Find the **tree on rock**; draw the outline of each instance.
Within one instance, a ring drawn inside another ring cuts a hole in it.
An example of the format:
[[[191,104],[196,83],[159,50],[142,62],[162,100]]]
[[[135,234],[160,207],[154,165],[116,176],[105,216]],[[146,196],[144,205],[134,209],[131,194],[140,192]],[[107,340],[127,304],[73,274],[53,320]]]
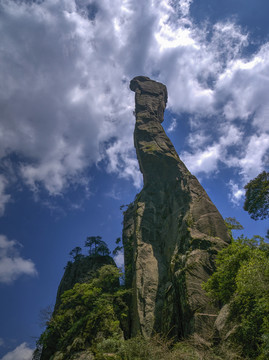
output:
[[[102,241],[99,245],[96,250],[96,253],[99,255],[106,256],[110,255],[110,250],[108,248],[106,243]]]
[[[250,215],[252,219],[256,220],[261,219],[261,220],[267,218],[269,215],[269,172],[264,171],[257,176],[257,177],[252,180],[244,187],[246,190],[244,208]]]
[[[89,238],[88,236],[85,242],[85,247],[88,247],[89,249],[89,255],[97,255],[106,256],[110,254],[110,252],[107,245],[102,239],[102,237],[98,236],[90,236]]]
[[[243,226],[233,217],[229,217],[225,218],[225,224],[227,227],[229,233],[231,237],[232,238],[233,238],[232,234],[232,230],[242,230],[243,228]]]
[[[81,253],[82,250],[81,247],[77,246],[75,248],[71,250],[69,254],[74,260],[74,261],[78,260],[82,257],[84,256]]]
[[[115,256],[117,255],[122,251],[123,247],[124,246],[118,245],[121,243],[121,239],[120,237],[116,239],[116,243],[117,245],[113,251],[112,253],[114,257]]]
[[[89,249],[89,254],[92,255],[95,253],[96,253],[96,249],[99,245],[102,240],[100,239],[103,239],[99,236],[90,236],[89,238],[88,236],[85,242],[85,247],[88,247]]]

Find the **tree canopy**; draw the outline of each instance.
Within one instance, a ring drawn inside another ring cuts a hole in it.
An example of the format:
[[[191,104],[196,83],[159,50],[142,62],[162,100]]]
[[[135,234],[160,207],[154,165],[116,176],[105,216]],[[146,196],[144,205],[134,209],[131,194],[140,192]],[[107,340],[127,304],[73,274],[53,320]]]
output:
[[[81,254],[82,250],[81,247],[77,246],[75,248],[71,250],[69,254],[74,260],[75,261],[81,258],[82,257],[84,256]]]
[[[229,217],[225,218],[225,224],[232,239],[232,230],[242,230],[243,228],[243,226],[233,217]]]
[[[97,255],[106,256],[110,254],[110,252],[107,245],[102,239],[102,237],[98,236],[90,236],[89,238],[88,236],[85,242],[85,247],[88,247],[89,249],[89,255]]]
[[[269,215],[269,172],[264,171],[257,176],[257,177],[252,180],[244,187],[246,191],[245,197],[244,210],[248,211],[252,219],[256,220],[261,219],[261,220],[267,218]]]

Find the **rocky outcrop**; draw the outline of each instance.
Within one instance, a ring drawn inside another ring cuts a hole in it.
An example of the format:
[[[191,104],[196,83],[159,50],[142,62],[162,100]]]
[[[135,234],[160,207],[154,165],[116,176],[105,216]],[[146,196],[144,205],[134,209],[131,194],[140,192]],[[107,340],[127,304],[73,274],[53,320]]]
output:
[[[117,267],[112,257],[108,255],[103,256],[98,254],[88,256],[80,255],[75,256],[74,262],[68,261],[65,271],[58,288],[55,306],[51,319],[47,324],[47,328],[41,336],[41,340],[42,346],[39,345],[35,351],[33,359],[46,360],[58,360],[72,359],[82,360],[84,359],[91,360],[95,359],[90,348],[90,343],[94,340],[94,336],[89,342],[88,336],[89,336],[87,327],[85,323],[85,313],[84,302],[78,297],[76,306],[72,302],[72,307],[68,302],[61,308],[62,300],[61,296],[68,290],[72,289],[77,283],[89,283],[98,278],[98,272],[104,265],[112,265]],[[119,280],[114,278],[114,283],[110,281],[109,285],[116,290],[119,288]],[[85,324],[84,334],[81,332],[80,321]],[[66,335],[69,331],[69,342],[63,346],[63,342],[66,341]],[[118,322],[127,328],[124,322],[128,321],[124,319]],[[78,321],[77,317],[77,308],[79,308],[78,312],[82,318]],[[59,320],[59,316],[65,319],[65,325]],[[94,311],[90,306],[88,314]],[[97,317],[95,327],[99,326]],[[63,332],[62,329],[65,327],[68,331]],[[72,315],[68,315],[71,311]],[[99,293],[100,297],[103,294]]]
[[[76,283],[84,283],[89,281],[96,276],[97,271],[104,265],[116,265],[112,257],[107,255],[108,256],[95,255],[97,256],[80,256],[73,262],[68,262],[66,268],[65,266],[65,271],[58,288],[55,305],[54,312],[57,310],[61,302],[61,296],[64,292],[73,288]]]
[[[214,269],[214,260],[216,253],[230,241],[225,224],[220,214],[196,178],[188,170],[179,157],[161,125],[167,100],[167,91],[165,86],[146,77],[140,76],[133,79],[130,84],[131,90],[135,92],[135,106],[136,122],[134,134],[134,140],[137,156],[144,181],[144,187],[124,214],[123,240],[125,255],[125,270],[126,284],[133,289],[131,309],[131,332],[133,336],[140,333],[148,338],[156,331],[182,338],[194,332],[205,338],[209,336],[216,318],[217,309],[212,306],[201,287],[201,283],[209,278]]]

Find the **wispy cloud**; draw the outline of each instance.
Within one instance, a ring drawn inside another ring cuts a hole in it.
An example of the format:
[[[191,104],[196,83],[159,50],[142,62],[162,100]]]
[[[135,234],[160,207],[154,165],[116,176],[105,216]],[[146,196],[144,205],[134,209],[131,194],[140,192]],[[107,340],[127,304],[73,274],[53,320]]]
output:
[[[172,118],[172,120],[167,130],[168,133],[170,133],[174,132],[177,126],[177,122],[175,118]]]
[[[0,283],[9,284],[13,282],[19,277],[23,275],[33,276],[37,276],[37,271],[34,264],[32,260],[28,259],[25,259],[21,257],[18,249],[20,244],[14,240],[9,240],[5,235],[0,235]]]
[[[190,6],[193,1],[194,0],[180,0],[179,2],[179,6],[183,16],[185,16],[189,15]]]

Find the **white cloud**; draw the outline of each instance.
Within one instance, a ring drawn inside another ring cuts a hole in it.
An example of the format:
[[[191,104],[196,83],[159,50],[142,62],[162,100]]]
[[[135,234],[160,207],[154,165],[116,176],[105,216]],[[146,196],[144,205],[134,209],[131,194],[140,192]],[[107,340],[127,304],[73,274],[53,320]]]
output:
[[[23,259],[20,255],[18,249],[19,243],[13,240],[8,240],[6,236],[0,234],[0,283],[8,284],[13,282],[19,277],[23,275],[36,276],[37,272],[34,263],[29,259]]]
[[[221,146],[218,144],[214,144],[209,146],[204,150],[202,151],[197,151],[196,153],[192,154],[185,152],[182,153],[181,156],[182,161],[186,164],[188,168],[191,172],[196,173],[202,172],[208,174],[217,170],[218,166],[218,162],[220,159],[222,154],[221,153]]]
[[[260,135],[255,135],[251,136],[249,141],[246,147],[246,150],[243,157],[239,161],[239,165],[241,168],[241,173],[244,177],[244,180],[247,181],[257,176],[264,168],[266,154],[268,157],[269,151],[269,134],[262,134]]]
[[[119,268],[123,268],[124,266],[124,254],[123,252],[119,252],[114,258],[114,260],[116,264],[118,267]]]
[[[12,351],[8,353],[1,358],[1,360],[31,360],[33,355],[33,349],[29,348],[27,344],[25,343],[23,343],[17,347]]]
[[[219,128],[219,131],[222,135],[218,138],[218,142],[215,142],[207,144],[209,137],[199,131],[195,132],[189,136],[189,144],[195,151],[191,153],[187,152],[183,152],[181,155],[183,162],[185,162],[190,171],[196,173],[204,173],[208,175],[213,172],[217,172],[220,163],[222,162],[228,166],[239,166],[238,159],[233,156],[229,155],[229,148],[233,146],[240,146],[242,142],[243,134],[235,126],[231,125],[230,126],[224,125]]]
[[[249,59],[243,59],[237,58],[230,62],[227,67],[220,76],[216,84],[215,97],[215,102],[223,102],[223,98],[226,101],[223,104],[223,113],[228,120],[232,120],[239,118],[246,121],[250,116],[254,116],[254,121],[253,123],[259,131],[264,131],[269,130],[268,122],[266,117],[268,113],[268,103],[266,93],[269,87],[269,80],[268,76],[269,72],[269,45],[266,44],[255,54]]]
[[[129,178],[133,178],[134,184],[137,188],[141,187],[142,183],[142,176],[139,170],[138,163],[135,158],[133,144],[130,148],[130,142],[133,143],[133,140],[125,141],[120,139],[113,144],[107,149],[106,148],[106,153],[109,159],[109,163],[107,167],[107,172],[114,172],[118,173],[119,177],[127,179]]]
[[[130,105],[132,96],[124,79],[124,72],[119,67],[117,59],[117,37],[122,35],[116,33],[111,21],[115,16],[112,7],[105,1],[98,3],[98,11],[96,21],[90,21],[78,12],[74,1],[47,1],[41,4],[30,4],[3,1],[1,12],[1,29],[5,35],[2,38],[1,52],[3,60],[0,65],[2,77],[0,92],[1,105],[3,109],[0,130],[0,155],[5,156],[14,150],[26,159],[20,164],[20,173],[24,180],[32,189],[37,190],[42,183],[51,195],[60,194],[68,184],[79,181],[79,174],[87,167],[101,159],[100,149],[103,143],[116,136],[123,137],[132,125],[133,119]],[[11,30],[20,27],[19,31]],[[104,20],[107,26],[102,26]]]
[[[185,16],[189,15],[190,6],[193,1],[194,0],[180,0],[179,3],[180,9],[182,13],[183,16]]]
[[[196,148],[200,148],[206,144],[207,142],[211,140],[209,135],[207,134],[205,134],[205,132],[199,128],[198,132],[192,131],[188,137],[188,144],[189,144],[191,148],[195,149]]]
[[[230,181],[228,184],[228,185],[230,189],[229,198],[231,202],[235,205],[239,205],[245,194],[245,193],[244,189],[239,186],[239,185],[235,183],[231,180]]]
[[[174,132],[177,126],[177,123],[176,118],[172,118],[172,120],[167,130],[168,133]]]
[[[269,67],[269,45],[265,44],[250,56],[244,56],[242,51],[248,44],[248,34],[232,21],[196,26],[190,16],[191,0],[171,1],[162,0],[128,1],[115,0],[112,7],[110,0],[101,0],[95,3],[85,0],[49,0],[40,3],[12,2],[5,0],[1,2],[0,20],[1,42],[0,46],[1,58],[0,106],[2,110],[0,128],[0,158],[4,158],[15,152],[23,159],[17,165],[17,173],[33,191],[38,191],[41,185],[52,195],[60,195],[70,184],[79,183],[86,187],[84,171],[94,163],[105,164],[107,170],[127,179],[132,179],[136,187],[140,187],[142,181],[133,147],[133,96],[128,87],[130,79],[136,75],[145,74],[165,83],[169,93],[168,106],[176,115],[185,112],[192,114],[190,118],[201,119],[189,139],[190,150],[183,153],[183,158],[194,172],[216,172],[221,162],[242,172],[246,178],[262,168],[267,147],[266,133],[269,129],[268,115]],[[4,178],[0,182],[0,213],[9,199]],[[263,150],[251,151],[250,145],[257,146],[258,138]],[[249,128],[252,132],[252,141],[242,141],[242,137],[250,139]],[[7,170],[4,177],[8,180],[10,175]],[[237,151],[231,154],[233,146]]]
[[[229,21],[225,22],[220,22],[216,23],[213,27],[213,32],[211,41],[208,47],[211,48],[214,53],[217,57],[217,61],[219,62],[220,70],[225,69],[225,67],[229,66],[229,62],[240,57],[241,52],[244,47],[248,45],[248,35],[243,33],[241,28],[234,23]]]

